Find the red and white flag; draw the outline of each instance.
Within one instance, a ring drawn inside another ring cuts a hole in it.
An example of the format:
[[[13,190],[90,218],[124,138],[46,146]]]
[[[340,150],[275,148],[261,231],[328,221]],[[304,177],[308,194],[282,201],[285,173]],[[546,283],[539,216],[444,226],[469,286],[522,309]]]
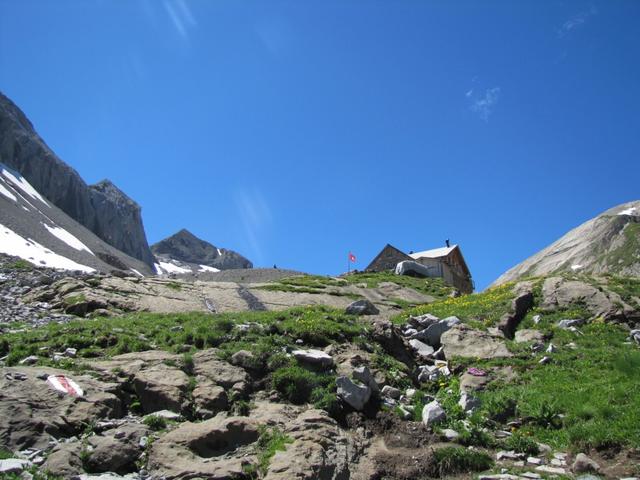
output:
[[[348,254],[349,260],[350,262],[355,263],[356,261],[356,257],[353,253],[349,252],[349,256]]]

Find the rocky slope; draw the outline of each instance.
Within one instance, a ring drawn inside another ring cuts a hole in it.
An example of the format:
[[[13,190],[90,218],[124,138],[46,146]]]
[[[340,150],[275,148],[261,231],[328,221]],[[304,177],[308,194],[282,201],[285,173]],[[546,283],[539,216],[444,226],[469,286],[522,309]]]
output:
[[[0,473],[26,471],[42,479],[46,472],[65,478],[189,479],[386,479],[477,478],[485,480],[532,480],[557,475],[574,479],[588,473],[615,479],[637,476],[640,459],[638,365],[640,361],[640,280],[620,277],[554,276],[505,285],[472,296],[448,297],[449,289],[432,279],[393,278],[386,274],[351,275],[343,278],[300,276],[263,285],[188,281],[157,278],[124,279],[84,273],[68,278],[51,277],[49,270],[13,271],[10,262],[0,265],[0,297],[27,318],[30,307],[42,312],[39,322],[5,316],[0,328]],[[222,315],[209,315],[199,293],[229,290],[228,303]],[[70,315],[103,316],[75,320]],[[192,313],[156,314],[144,310]]]
[[[217,272],[222,270],[239,269],[248,269],[253,267],[252,263],[241,255],[231,250],[218,248],[211,244],[198,238],[185,228],[175,234],[151,246],[151,250],[156,258],[156,269],[158,273],[173,273],[180,274],[204,272]]]
[[[61,160],[46,144],[36,132],[33,126],[21,110],[9,99],[0,92],[0,161],[22,174],[35,189],[54,205],[113,247],[153,267],[153,256],[148,245],[142,221],[140,207],[109,182],[104,181],[92,186],[87,185],[76,171]]]
[[[493,284],[497,285],[527,277],[531,277],[563,272],[579,272],[589,274],[603,274],[607,273],[623,275],[640,276],[640,200],[620,205],[610,209],[572,230],[551,245],[501,275]]]
[[[145,263],[127,255],[108,244],[67,215],[42,195],[18,172],[0,163],[0,253],[15,256],[39,266],[87,272],[98,271],[104,272],[119,271],[131,275],[150,275],[154,273]]]

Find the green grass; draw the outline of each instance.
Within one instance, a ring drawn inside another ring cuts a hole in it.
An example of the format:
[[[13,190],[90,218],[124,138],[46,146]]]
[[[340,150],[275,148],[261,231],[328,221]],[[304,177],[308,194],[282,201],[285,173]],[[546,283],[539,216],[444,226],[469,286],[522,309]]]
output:
[[[449,298],[410,309],[394,317],[393,322],[398,323],[406,323],[409,316],[415,316],[430,313],[440,318],[445,318],[451,316],[456,316],[462,320],[476,327],[485,327],[494,326],[503,314],[509,311],[514,296],[512,283],[507,283],[477,294],[465,295],[454,298]]]
[[[87,299],[85,295],[81,293],[81,294],[74,295],[68,296],[64,298],[64,303],[68,306],[76,305],[81,303],[86,302]]]
[[[9,451],[4,449],[5,448],[0,448],[0,460],[12,458],[14,458],[14,457],[13,453]]]
[[[364,327],[357,318],[327,307],[299,307],[280,312],[244,312],[213,315],[202,313],[164,314],[139,313],[118,317],[76,320],[65,324],[51,323],[43,327],[28,331],[2,335],[3,349],[8,351],[7,365],[13,365],[29,355],[40,355],[44,364],[48,362],[49,352],[71,347],[78,349],[78,358],[107,356],[156,348],[171,351],[180,351],[185,344],[195,349],[220,347],[223,355],[228,356],[241,349],[247,349],[257,354],[265,364],[271,356],[287,345],[293,345],[298,338],[316,346],[323,346],[336,341],[348,341],[364,333]],[[236,329],[237,324],[254,323],[258,326],[246,333]],[[182,327],[178,332],[171,329],[177,326]],[[49,351],[39,351],[43,347]]]
[[[519,433],[559,448],[570,448],[574,450],[626,446],[640,448],[640,411],[637,407],[640,403],[640,351],[623,343],[627,333],[616,325],[593,323],[582,328],[583,336],[564,331],[556,331],[554,342],[559,348],[558,352],[552,355],[553,363],[546,365],[538,365],[536,357],[523,369],[515,383],[490,385],[488,390],[479,394],[484,406],[485,413],[491,418],[502,409],[508,411],[508,403],[513,403],[513,414],[507,416],[524,418],[525,422]],[[578,347],[574,350],[565,345],[573,341]]]
[[[483,452],[469,450],[461,447],[447,447],[436,450],[433,454],[434,458],[429,472],[430,476],[441,477],[454,474],[472,472],[479,472],[490,469],[493,465],[493,461],[490,456]]]
[[[143,419],[143,423],[154,431],[158,431],[166,429],[167,425],[167,422],[165,418],[153,415],[149,415]]]
[[[338,287],[346,287],[350,285],[364,284],[366,288],[378,288],[382,282],[392,282],[404,287],[410,288],[437,299],[445,298],[452,292],[452,288],[444,284],[443,280],[438,278],[418,278],[407,276],[396,275],[390,272],[380,272],[378,273],[355,273],[338,278],[310,275],[290,277],[259,288],[266,290],[303,293],[326,294],[350,297],[356,299],[362,298],[358,295],[341,291]],[[409,306],[408,302],[397,299],[395,301],[401,308]]]
[[[260,428],[260,435],[256,444],[258,464],[249,466],[245,469],[245,473],[249,475],[253,478],[264,477],[268,470],[272,457],[279,451],[285,451],[288,444],[294,441],[276,427],[270,428],[263,425]]]
[[[174,281],[173,281],[166,283],[166,287],[173,290],[177,291],[181,291],[182,289],[182,284],[179,283]]]
[[[602,259],[607,265],[611,265],[615,271],[619,271],[626,267],[630,266],[636,263],[640,262],[640,223],[629,223],[623,231],[624,237],[624,243],[614,250],[604,255]]]
[[[21,259],[19,259],[7,265],[7,268],[14,270],[29,271],[33,270],[35,267],[33,264],[25,260]]]

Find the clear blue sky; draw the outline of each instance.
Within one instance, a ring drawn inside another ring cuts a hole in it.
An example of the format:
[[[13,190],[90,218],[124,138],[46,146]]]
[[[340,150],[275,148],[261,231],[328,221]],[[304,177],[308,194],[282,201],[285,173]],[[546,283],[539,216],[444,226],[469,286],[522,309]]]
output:
[[[141,205],[150,244],[184,227],[217,245],[240,251],[260,266],[277,265],[327,275],[345,271],[349,249],[357,256],[360,269],[388,242],[407,251],[442,246],[446,238],[461,245],[478,287],[483,288],[505,270],[552,242],[567,230],[613,205],[640,198],[640,1],[390,1],[83,0],[0,0],[0,89],[23,109],[47,143],[90,183],[108,177]]]

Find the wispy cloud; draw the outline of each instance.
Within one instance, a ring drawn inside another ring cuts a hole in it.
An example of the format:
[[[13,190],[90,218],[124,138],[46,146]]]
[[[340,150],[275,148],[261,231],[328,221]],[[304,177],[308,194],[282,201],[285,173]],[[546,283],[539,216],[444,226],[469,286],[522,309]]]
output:
[[[493,112],[497,103],[498,103],[501,93],[501,87],[494,87],[485,90],[482,94],[475,94],[473,88],[465,93],[465,97],[470,101],[470,109],[477,114],[483,121],[488,122],[489,118]]]
[[[253,251],[253,257],[260,263],[264,263],[263,247],[264,237],[269,231],[273,222],[273,218],[271,210],[268,203],[260,191],[256,190],[249,191],[245,190],[241,190],[235,193],[235,203],[250,247]]]
[[[184,38],[185,40],[189,38],[190,31],[197,27],[197,22],[188,4],[185,0],[164,0],[164,6],[171,22],[178,34]]]
[[[564,37],[574,30],[582,26],[588,22],[590,18],[598,14],[596,7],[592,5],[589,10],[584,11],[580,12],[573,16],[563,23],[563,25],[558,29],[557,33],[560,38]]]

